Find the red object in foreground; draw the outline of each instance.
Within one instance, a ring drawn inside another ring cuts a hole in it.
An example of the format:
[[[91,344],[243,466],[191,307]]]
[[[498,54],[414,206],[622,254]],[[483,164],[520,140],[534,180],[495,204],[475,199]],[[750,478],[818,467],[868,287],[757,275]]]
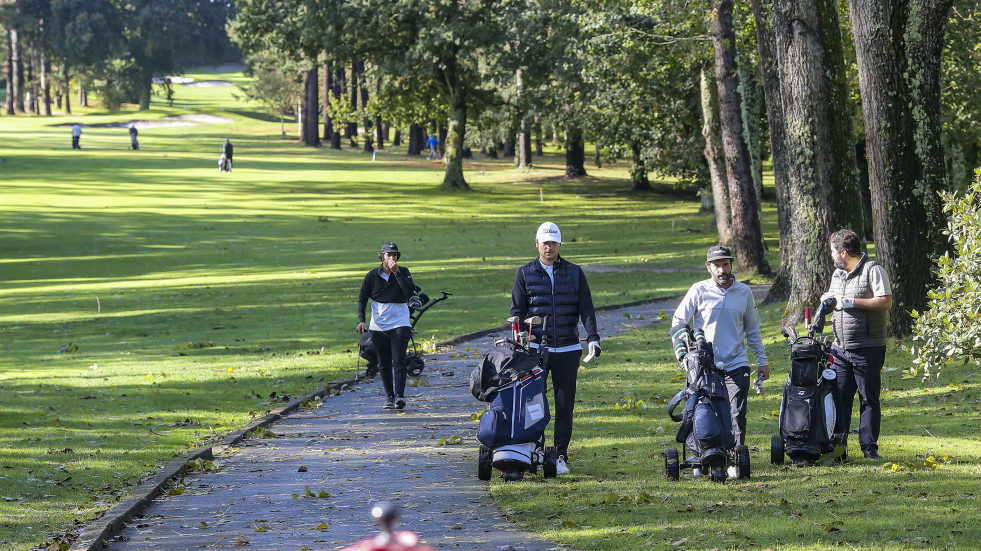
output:
[[[419,544],[419,537],[412,531],[401,531],[393,532],[392,529],[399,516],[399,510],[396,505],[388,503],[381,503],[373,506],[371,510],[371,515],[382,527],[382,531],[376,536],[361,540],[354,544],[343,549],[343,551],[435,551],[430,546]]]

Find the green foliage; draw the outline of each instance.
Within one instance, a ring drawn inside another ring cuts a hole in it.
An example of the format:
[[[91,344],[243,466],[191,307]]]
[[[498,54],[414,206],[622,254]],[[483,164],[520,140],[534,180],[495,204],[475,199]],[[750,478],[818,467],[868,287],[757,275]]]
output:
[[[920,366],[925,377],[932,373],[939,375],[941,368],[951,361],[961,360],[981,365],[981,169],[975,169],[976,179],[965,193],[948,192],[943,194],[944,210],[948,217],[946,234],[953,245],[954,251],[940,258],[937,265],[938,287],[928,292],[929,308],[926,312],[912,311],[912,317],[916,320],[913,336],[915,345],[910,347],[910,352],[914,357],[914,374]]]

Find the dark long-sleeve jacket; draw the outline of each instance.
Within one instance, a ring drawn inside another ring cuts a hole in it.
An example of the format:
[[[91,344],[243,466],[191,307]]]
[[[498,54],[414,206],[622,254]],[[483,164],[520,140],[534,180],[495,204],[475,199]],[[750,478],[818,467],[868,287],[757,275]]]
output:
[[[517,270],[512,292],[511,314],[523,320],[530,316],[548,316],[547,338],[546,345],[555,348],[579,344],[578,324],[581,319],[586,331],[588,342],[599,341],[595,312],[586,278],[580,267],[559,257],[553,265],[554,286],[539,259],[535,259]],[[540,326],[533,329],[537,342],[541,342],[542,331]]]
[[[366,310],[369,297],[373,302],[386,303],[407,303],[415,290],[415,286],[408,268],[400,267],[398,271],[390,275],[387,281],[380,275],[384,273],[382,266],[379,267],[368,272],[364,279],[361,287],[357,304],[357,313],[360,322],[366,322]]]
[[[223,144],[222,149],[222,153],[225,155],[227,159],[231,160],[233,157],[233,145],[229,142]]]

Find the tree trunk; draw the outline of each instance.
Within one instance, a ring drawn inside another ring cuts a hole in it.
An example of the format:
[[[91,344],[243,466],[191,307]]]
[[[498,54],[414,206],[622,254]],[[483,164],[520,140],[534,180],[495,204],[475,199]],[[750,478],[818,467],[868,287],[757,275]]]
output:
[[[395,128],[393,133],[392,146],[401,146],[402,136],[401,131],[399,128]]]
[[[719,93],[720,119],[732,218],[734,248],[740,270],[767,275],[771,271],[765,254],[758,202],[752,179],[748,146],[744,138],[735,45],[736,41],[733,16],[733,0],[712,0],[711,32],[715,56],[717,87]]]
[[[511,158],[515,157],[515,143],[516,145],[515,133],[509,129],[508,134],[503,143],[502,151],[501,155],[505,158]]]
[[[330,99],[333,88],[333,73],[330,61],[325,61],[322,65],[323,72],[322,83],[322,100],[323,134],[322,138],[324,143],[331,143],[333,136],[333,122],[329,113],[330,103]],[[325,51],[324,56],[326,60],[330,54]]]
[[[358,74],[358,64],[353,62],[352,66],[350,82],[350,92],[349,101],[352,113],[357,111],[358,99],[358,85],[359,81]],[[346,136],[349,140],[349,144],[352,148],[357,147],[358,126],[356,122],[350,122],[347,126]]]
[[[319,71],[317,66],[314,65],[304,73],[304,95],[303,100],[301,141],[306,145],[315,147],[319,147],[320,143],[319,134]]]
[[[16,27],[9,30],[10,42],[10,47],[9,51],[10,61],[12,68],[11,80],[12,84],[12,110],[11,114],[18,113],[22,113],[25,111],[24,100],[24,71],[22,57],[20,34]]]
[[[520,118],[517,141],[517,165],[519,169],[524,169],[532,167],[531,125],[525,112],[522,69],[518,68],[516,72],[517,101]]]
[[[5,96],[4,110],[6,114],[11,115],[15,114],[14,109],[14,104],[13,99],[15,95],[13,85],[14,85],[13,66],[13,30],[8,28],[5,34],[6,49],[8,53],[6,57],[5,68],[6,98]]]
[[[70,70],[67,61],[63,68],[63,89],[64,109],[66,114],[71,114],[70,101],[71,90],[70,89]]]
[[[632,165],[630,171],[632,182],[632,191],[650,191],[653,189],[649,181],[647,168],[645,161],[642,155],[641,143],[636,142],[631,144],[632,160]]]
[[[48,116],[52,116],[51,105],[52,103],[50,85],[48,77],[49,70],[47,58],[43,47],[39,49],[39,63],[41,102],[41,114]],[[39,32],[43,38],[44,28],[44,21],[42,18],[39,23]]]
[[[542,125],[540,119],[540,115],[536,114],[534,118],[534,122],[533,126],[535,135],[535,156],[543,156],[543,142],[544,142]]]
[[[566,104],[564,108],[569,121],[566,131],[566,169],[565,174],[566,178],[577,178],[587,175],[584,165],[585,159],[585,150],[583,134],[581,127],[576,123],[571,120],[572,111],[571,105]]]
[[[360,89],[360,109],[362,114],[365,136],[363,152],[368,153],[374,152],[372,122],[368,116],[367,104],[369,100],[369,93],[367,85],[364,75],[366,73],[364,60],[357,63],[358,73],[358,82]]]
[[[457,59],[454,54],[443,59],[442,68],[440,72],[443,79],[448,101],[449,113],[446,139],[442,141],[445,145],[445,152],[443,156],[445,171],[444,178],[440,188],[444,190],[469,190],[470,188],[464,178],[462,153],[467,119],[467,106],[464,86],[457,71]]]
[[[424,130],[422,126],[417,124],[411,124],[409,130],[409,134],[407,156],[418,156],[421,154],[424,143]]]
[[[935,283],[932,271],[933,262],[948,246],[943,234],[945,222],[938,192],[947,186],[941,131],[939,74],[946,22],[954,0],[849,0],[866,134],[869,176],[872,196],[876,260],[884,266],[891,280],[893,303],[891,315],[892,329],[897,336],[908,334],[912,328],[911,310],[923,310],[927,304],[927,292]]]
[[[779,265],[765,302],[781,302],[788,299],[790,287],[790,254],[793,243],[790,237],[790,210],[786,204],[788,191],[788,157],[785,122],[780,89],[780,78],[776,47],[776,39],[773,28],[773,0],[752,0],[752,8],[756,25],[758,46],[770,142],[770,155],[773,167],[779,234]]]
[[[337,63],[337,66],[331,89],[335,103],[339,106],[341,101],[342,91],[345,86],[344,80],[345,74],[345,70],[343,64]],[[331,148],[339,150],[341,149],[342,136],[339,127],[335,128],[332,124]]]
[[[848,169],[835,164],[842,161],[835,156],[833,119],[837,116],[849,120],[847,113],[836,113],[832,95],[832,65],[822,35],[817,3],[800,3],[795,0],[774,0],[774,26],[787,142],[789,179],[786,200],[790,215],[790,275],[788,300],[784,315],[784,323],[797,324],[805,307],[818,304],[820,295],[827,290],[833,270],[828,247],[830,234],[836,229],[837,219],[833,201],[835,172]]]
[[[33,40],[30,40],[27,45],[28,54],[27,59],[26,70],[27,74],[25,82],[25,111],[31,114],[38,115],[40,114],[38,98],[37,79],[36,80],[37,70],[37,49]]]
[[[700,71],[701,108],[703,121],[702,134],[705,139],[704,155],[709,168],[711,187],[711,195],[719,244],[730,245],[732,240],[731,213],[729,206],[729,198],[725,167],[725,159],[722,147],[721,132],[717,115],[718,105],[718,89],[710,69],[706,66]]]

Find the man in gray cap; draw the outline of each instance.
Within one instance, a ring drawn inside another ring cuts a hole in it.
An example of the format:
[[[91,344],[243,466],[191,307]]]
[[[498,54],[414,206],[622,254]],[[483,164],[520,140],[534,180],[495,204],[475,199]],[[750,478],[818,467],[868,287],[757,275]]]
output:
[[[716,245],[707,251],[706,267],[711,277],[692,285],[673,315],[672,326],[689,324],[694,329],[703,329],[706,340],[712,342],[716,362],[722,362],[725,370],[725,381],[729,396],[735,443],[742,446],[745,442],[747,397],[750,384],[750,371],[747,346],[754,352],[757,364],[757,372],[762,381],[769,377],[769,368],[760,331],[760,322],[753,294],[748,286],[736,280],[732,273],[732,254],[728,247]]]
[[[379,371],[387,396],[384,409],[403,409],[406,404],[404,393],[407,375],[406,350],[411,334],[411,322],[408,301],[413,295],[415,286],[408,269],[397,265],[401,254],[395,242],[387,242],[382,245],[379,255],[381,265],[367,273],[361,287],[357,304],[358,321],[357,330],[361,335],[370,328],[372,342],[378,354]],[[371,323],[366,325],[366,311],[369,298],[371,302]]]
[[[549,374],[553,388],[555,411],[554,445],[558,454],[556,474],[568,474],[568,448],[572,435],[573,413],[579,364],[583,349],[579,336],[578,325],[581,320],[585,329],[589,357],[598,357],[601,351],[594,308],[589,287],[582,269],[577,265],[567,261],[559,255],[562,241],[560,230],[556,224],[545,221],[537,230],[535,242],[539,256],[517,270],[512,290],[511,314],[523,320],[530,316],[549,317],[544,341],[549,353],[546,369]],[[535,342],[542,343],[542,327],[533,328]]]

